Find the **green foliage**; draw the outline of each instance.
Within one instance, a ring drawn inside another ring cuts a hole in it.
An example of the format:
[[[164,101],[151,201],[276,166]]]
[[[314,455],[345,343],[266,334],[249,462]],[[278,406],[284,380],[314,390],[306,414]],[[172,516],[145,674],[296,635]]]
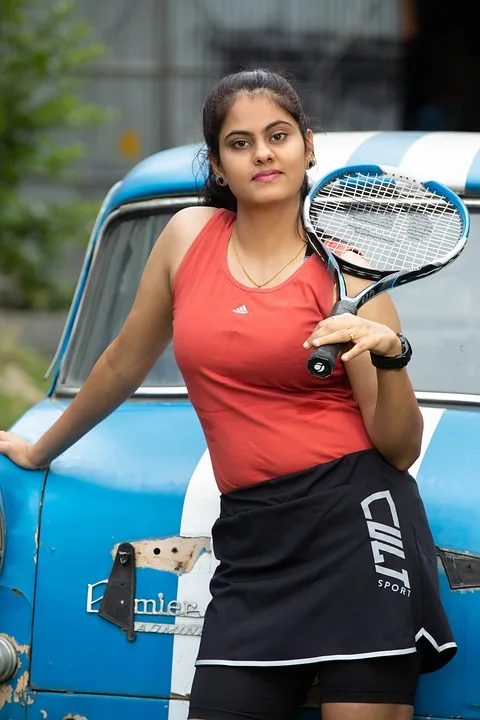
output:
[[[48,390],[48,382],[43,379],[48,363],[47,359],[30,348],[21,345],[9,334],[2,332],[0,336],[0,429],[7,429],[33,404],[43,398]]]
[[[54,279],[56,261],[63,241],[85,239],[97,209],[97,203],[65,203],[42,200],[30,202],[22,188],[26,180],[72,182],[76,162],[82,154],[82,145],[77,142],[60,143],[58,138],[105,121],[106,111],[83,102],[79,94],[87,66],[103,52],[103,46],[93,40],[92,32],[87,23],[77,17],[74,0],[0,0],[0,274],[9,278],[16,291],[17,305],[46,308],[59,300]]]

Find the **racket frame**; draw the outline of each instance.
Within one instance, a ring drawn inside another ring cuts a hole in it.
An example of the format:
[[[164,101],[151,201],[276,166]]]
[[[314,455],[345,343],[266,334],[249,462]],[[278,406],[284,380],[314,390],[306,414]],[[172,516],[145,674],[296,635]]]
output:
[[[330,316],[350,312],[355,315],[362,305],[381,293],[433,274],[450,264],[460,255],[466,244],[470,227],[469,213],[464,203],[453,191],[436,181],[413,178],[401,172],[395,167],[370,164],[343,166],[330,172],[313,185],[304,201],[303,210],[303,222],[309,243],[314,251],[324,262],[329,273],[334,281],[338,300],[334,305]],[[456,245],[451,251],[435,262],[406,270],[390,271],[382,271],[356,265],[336,255],[323,240],[318,238],[309,217],[312,200],[321,188],[340,176],[359,174],[359,173],[391,177],[422,184],[428,190],[445,197],[457,208],[461,223],[461,235]],[[373,282],[354,297],[349,298],[343,273],[371,281]],[[312,374],[326,378],[334,369],[327,366],[321,368],[317,363],[319,371],[315,371],[315,355],[329,346],[322,346],[314,351],[308,361],[307,366]],[[340,346],[336,344],[335,348],[337,357]]]

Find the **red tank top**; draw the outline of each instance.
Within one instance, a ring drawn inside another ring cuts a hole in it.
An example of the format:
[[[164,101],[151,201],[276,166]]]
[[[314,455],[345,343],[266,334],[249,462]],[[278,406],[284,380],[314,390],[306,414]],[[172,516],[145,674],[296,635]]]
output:
[[[235,214],[220,209],[212,217],[193,242],[182,261],[175,277],[173,292],[174,329],[174,352],[205,435],[217,483],[221,492],[227,492],[239,487],[294,472],[336,459],[346,454],[372,447],[343,365],[340,361],[329,379],[318,379],[307,372],[306,361],[311,351],[303,349],[303,343],[319,321],[328,315],[332,305],[333,281],[317,255],[312,255],[285,281],[271,288],[252,288],[239,283],[228,270],[227,249]]]

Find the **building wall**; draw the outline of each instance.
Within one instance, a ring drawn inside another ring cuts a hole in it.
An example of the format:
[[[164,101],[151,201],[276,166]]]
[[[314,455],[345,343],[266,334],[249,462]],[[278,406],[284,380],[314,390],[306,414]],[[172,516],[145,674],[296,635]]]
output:
[[[224,74],[241,68],[262,65],[284,69],[296,77],[315,127],[327,130],[354,129],[397,129],[400,125],[401,85],[401,0],[203,0],[77,0],[79,12],[90,21],[98,38],[103,39],[108,47],[106,55],[91,70],[90,81],[84,92],[87,99],[116,109],[116,121],[83,136],[87,146],[78,189],[84,197],[102,193],[138,160],[160,149],[199,140],[202,102],[212,85]]]

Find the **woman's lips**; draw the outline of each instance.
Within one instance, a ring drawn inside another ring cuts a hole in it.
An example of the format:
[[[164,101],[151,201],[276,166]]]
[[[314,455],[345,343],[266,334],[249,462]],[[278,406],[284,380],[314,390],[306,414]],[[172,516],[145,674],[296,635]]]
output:
[[[274,180],[281,175],[281,171],[268,171],[270,172],[260,173],[255,176],[254,176],[253,180],[257,182],[269,182]]]

